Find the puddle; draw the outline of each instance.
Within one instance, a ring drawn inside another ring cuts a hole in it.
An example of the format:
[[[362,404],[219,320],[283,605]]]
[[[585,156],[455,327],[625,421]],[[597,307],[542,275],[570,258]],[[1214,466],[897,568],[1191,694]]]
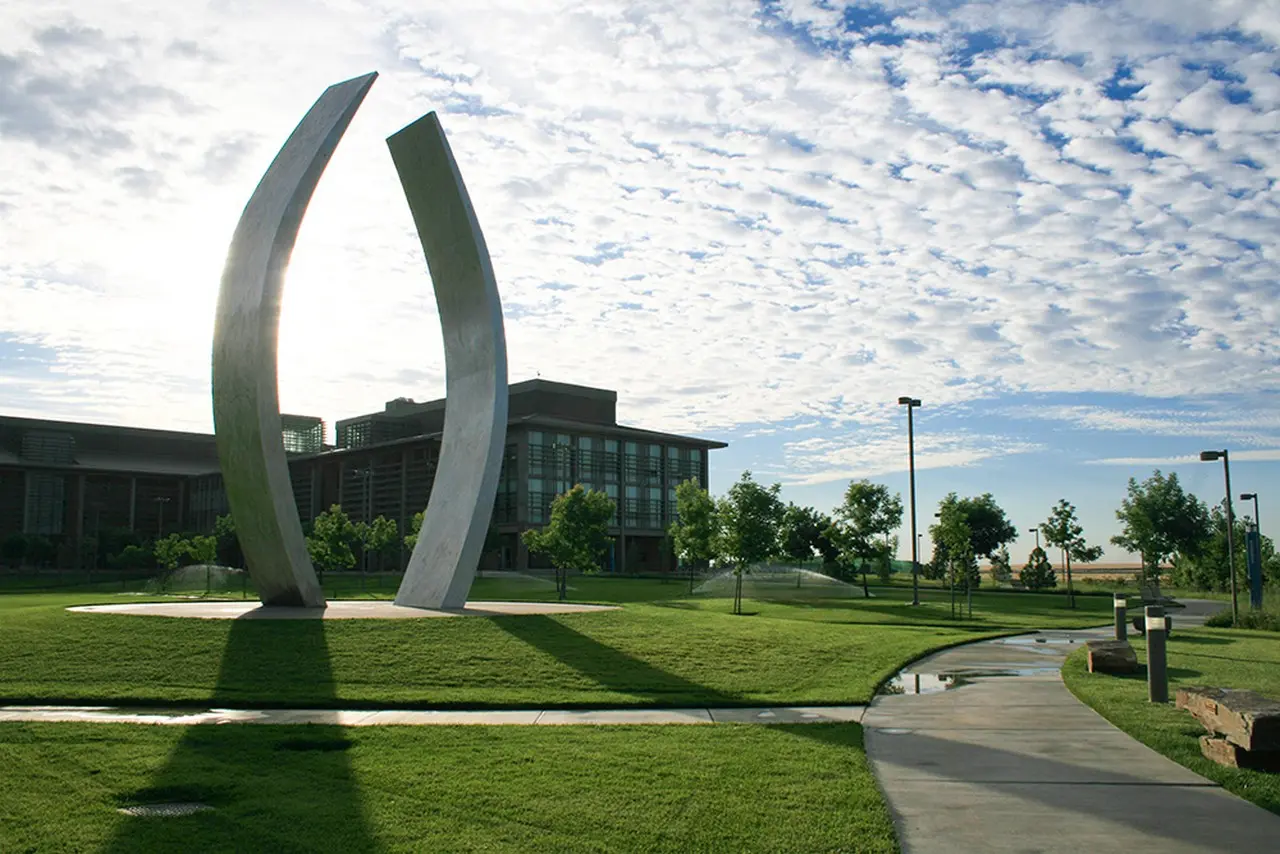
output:
[[[1079,642],[1075,638],[1055,637],[1029,637],[1023,636],[1001,639],[999,643],[1018,646],[1068,645],[1075,645]]]
[[[912,673],[904,671],[894,676],[881,688],[880,693],[885,694],[893,694],[914,695],[939,693],[965,684],[965,680],[953,674]]]
[[[975,668],[946,673],[920,673],[904,671],[891,678],[880,690],[879,694],[890,695],[917,695],[938,693],[970,684],[975,680],[996,677],[1021,677],[1047,675],[1059,672],[1058,666],[1034,667],[1018,667],[1014,666],[986,669]]]

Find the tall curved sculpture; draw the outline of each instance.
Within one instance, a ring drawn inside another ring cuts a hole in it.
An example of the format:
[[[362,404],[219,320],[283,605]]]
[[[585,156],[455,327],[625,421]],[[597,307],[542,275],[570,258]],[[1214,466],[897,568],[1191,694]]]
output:
[[[308,111],[268,169],[247,204],[234,234],[221,284],[214,335],[212,385],[215,432],[224,486],[248,568],[263,605],[325,607],[302,532],[282,442],[277,379],[278,330],[283,278],[304,213],[325,166],[377,75],[373,73],[330,86]],[[462,179],[436,115],[432,112],[387,139],[428,263],[440,315],[446,361],[446,413],[440,459],[421,531],[395,602],[402,606],[457,609],[464,605],[477,568],[496,495],[505,441],[508,406],[506,348],[500,299],[484,239]]]
[[[464,606],[479,561],[496,496],[505,442],[508,410],[507,363],[501,303],[487,248],[462,178],[435,113],[429,113],[387,140],[428,263],[440,315],[446,363],[446,411],[440,457],[422,528],[394,603],[412,607],[458,609]]]
[[[278,331],[283,279],[305,210],[331,155],[375,79],[375,72],[328,87],[299,123],[262,178],[246,206],[234,233],[222,279],[216,316],[212,360],[212,396],[216,441],[226,495],[249,571],[264,605],[324,607],[324,597],[308,554],[295,502],[282,441],[277,378]]]

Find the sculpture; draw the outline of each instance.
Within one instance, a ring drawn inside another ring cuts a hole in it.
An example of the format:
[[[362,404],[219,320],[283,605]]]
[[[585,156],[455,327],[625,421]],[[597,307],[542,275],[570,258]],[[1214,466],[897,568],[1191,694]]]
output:
[[[306,549],[282,444],[277,377],[278,326],[284,273],[307,206],[326,164],[377,75],[373,73],[330,86],[302,119],[260,181],[243,212],[232,239],[220,289],[213,344],[212,391],[215,433],[224,486],[249,571],[263,605],[324,607],[324,597]],[[462,608],[474,576],[497,490],[507,419],[506,351],[500,303],[488,253],[462,180],[434,112],[387,139],[427,258],[440,311],[446,358],[446,414],[440,462],[421,532],[395,603],[424,608]]]

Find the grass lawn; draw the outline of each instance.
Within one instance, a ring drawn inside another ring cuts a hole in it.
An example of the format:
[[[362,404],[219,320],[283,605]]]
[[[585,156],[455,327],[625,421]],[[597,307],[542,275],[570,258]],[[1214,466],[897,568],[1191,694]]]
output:
[[[101,594],[11,594],[0,598],[0,701],[103,702],[349,707],[685,706],[868,702],[878,684],[910,660],[939,647],[1024,628],[1105,623],[1110,602],[1081,598],[1079,610],[1069,612],[1060,598],[1004,593],[977,594],[972,619],[951,621],[945,592],[927,591],[921,608],[908,606],[909,591],[885,588],[877,598],[746,604],[752,616],[731,616],[728,600],[694,598],[644,602],[630,600],[682,594],[688,588],[659,581],[581,579],[594,601],[630,601],[622,610],[594,614],[382,621],[215,621],[68,613],[66,605],[87,601],[137,601],[137,597]]]
[[[1172,703],[1158,706],[1147,702],[1146,674],[1124,677],[1088,673],[1083,649],[1069,657],[1062,672],[1069,690],[1121,729],[1166,756],[1260,806],[1280,815],[1280,775],[1224,767],[1202,758],[1197,738],[1206,732],[1188,712],[1175,709]],[[1167,644],[1171,699],[1179,686],[1196,685],[1250,689],[1280,700],[1280,638],[1273,632],[1198,628],[1175,630]],[[1141,638],[1130,637],[1140,662],[1145,660],[1145,644]]]
[[[250,725],[177,727],[5,723],[0,732],[0,850],[7,851],[336,851],[447,851],[894,852],[893,826],[864,757],[861,728],[854,724],[782,726],[516,727],[271,727]],[[214,810],[181,818],[136,818],[117,813],[119,806],[176,801],[206,802]]]

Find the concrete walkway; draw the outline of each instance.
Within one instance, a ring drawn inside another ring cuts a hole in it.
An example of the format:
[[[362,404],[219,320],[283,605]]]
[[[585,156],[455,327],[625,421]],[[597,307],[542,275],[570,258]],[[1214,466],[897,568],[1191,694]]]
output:
[[[1089,638],[1110,636],[1110,630],[1087,632],[1048,632],[1037,635],[983,642],[941,652],[912,666],[898,685],[904,692],[927,691],[879,696],[863,715],[868,755],[893,814],[904,854],[925,854],[1062,852],[1066,854],[1220,852],[1280,851],[1280,818],[1230,794],[1122,733],[1070,694],[1058,672],[1066,656]],[[1196,622],[1189,613],[1174,617],[1176,626]]]
[[[284,725],[311,724],[343,726],[422,725],[624,725],[745,723],[752,724],[854,723],[860,719],[866,706],[782,707],[676,709],[531,710],[397,710],[225,709],[190,710],[92,706],[16,706],[0,706],[0,721],[155,724],[159,725],[252,724]]]

